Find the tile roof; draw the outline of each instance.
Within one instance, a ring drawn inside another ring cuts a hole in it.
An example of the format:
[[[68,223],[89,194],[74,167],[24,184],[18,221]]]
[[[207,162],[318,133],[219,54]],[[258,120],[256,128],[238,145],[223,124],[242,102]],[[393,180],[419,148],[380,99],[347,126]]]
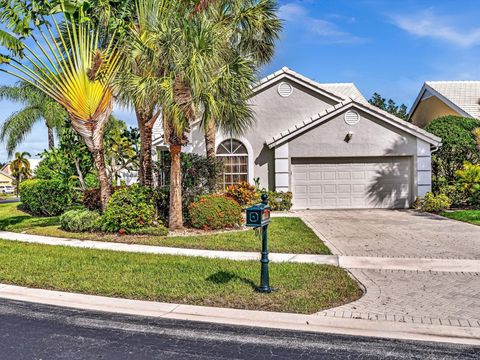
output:
[[[427,81],[425,84],[442,95],[456,105],[465,112],[471,116],[476,118],[480,118],[480,81]]]
[[[283,76],[289,76],[301,83],[305,83],[334,97],[338,102],[350,98],[365,100],[365,99],[354,83],[319,83],[304,76],[286,67],[283,68],[261,79],[253,85],[253,90],[257,91],[272,82]]]

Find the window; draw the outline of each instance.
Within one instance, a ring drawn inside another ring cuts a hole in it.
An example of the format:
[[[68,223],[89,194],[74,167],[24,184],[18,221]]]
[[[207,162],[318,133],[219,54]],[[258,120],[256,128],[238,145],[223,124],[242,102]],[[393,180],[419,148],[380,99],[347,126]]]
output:
[[[217,157],[223,161],[224,167],[222,178],[224,188],[225,187],[242,182],[248,182],[248,153],[246,148],[239,140],[230,139],[222,142],[217,149]]]

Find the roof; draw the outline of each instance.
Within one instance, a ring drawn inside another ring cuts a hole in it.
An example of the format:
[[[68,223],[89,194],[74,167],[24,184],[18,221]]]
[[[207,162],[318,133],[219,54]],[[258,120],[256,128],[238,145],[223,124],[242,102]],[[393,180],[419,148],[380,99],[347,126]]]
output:
[[[0,169],[0,174],[3,175],[12,180],[14,180],[14,178],[10,175],[1,170]]]
[[[427,81],[424,84],[409,113],[409,116],[411,116],[427,91],[444,102],[450,107],[455,110],[464,117],[480,118],[480,81]]]
[[[366,100],[356,86],[352,83],[319,83],[308,78],[286,67],[283,68],[261,79],[252,86],[253,92],[258,92],[273,83],[281,79],[286,78],[304,86],[335,101],[342,101],[351,98],[362,100]]]
[[[282,132],[266,141],[267,147],[273,148],[290,139],[301,134],[341,113],[349,108],[354,107],[370,114],[427,142],[435,146],[441,146],[441,138],[438,137],[418,127],[389,113],[370,104],[366,101],[349,98],[329,108],[328,108],[317,115],[305,120],[301,123],[294,126]]]

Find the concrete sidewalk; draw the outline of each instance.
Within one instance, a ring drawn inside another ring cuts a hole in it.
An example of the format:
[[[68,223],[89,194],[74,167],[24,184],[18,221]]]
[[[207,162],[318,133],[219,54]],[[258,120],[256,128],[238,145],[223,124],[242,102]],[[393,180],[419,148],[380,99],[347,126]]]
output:
[[[389,270],[420,271],[453,272],[460,272],[475,273],[480,272],[480,260],[456,259],[430,259],[408,258],[366,257],[331,255],[270,253],[269,257],[272,262],[309,263],[339,266],[346,269],[366,269]],[[205,257],[244,261],[249,260],[260,260],[260,253],[248,252],[207,250],[154,246],[83,240],[68,239],[0,231],[0,239],[30,243],[40,244],[115,251],[155,254]]]
[[[461,344],[480,345],[480,328],[453,326],[446,326],[431,324],[371,321],[363,319],[348,318],[338,318],[315,314],[310,315],[218,308],[122,299],[45,290],[0,284],[0,298],[59,306],[79,309],[166,318],[170,319],[187,320],[236,325],[330,333],[373,337],[428,341],[445,342]]]

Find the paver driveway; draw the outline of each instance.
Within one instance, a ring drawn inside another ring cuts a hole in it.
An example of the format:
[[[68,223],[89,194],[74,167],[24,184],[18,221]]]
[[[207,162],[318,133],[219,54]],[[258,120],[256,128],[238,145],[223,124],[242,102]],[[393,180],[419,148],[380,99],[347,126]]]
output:
[[[299,212],[303,219],[319,232],[333,253],[340,255],[359,256],[425,258],[432,258],[445,259],[449,258],[466,259],[480,259],[480,226],[473,225],[448,219],[438,216],[406,210],[386,210],[375,209],[371,210],[312,210]]]

